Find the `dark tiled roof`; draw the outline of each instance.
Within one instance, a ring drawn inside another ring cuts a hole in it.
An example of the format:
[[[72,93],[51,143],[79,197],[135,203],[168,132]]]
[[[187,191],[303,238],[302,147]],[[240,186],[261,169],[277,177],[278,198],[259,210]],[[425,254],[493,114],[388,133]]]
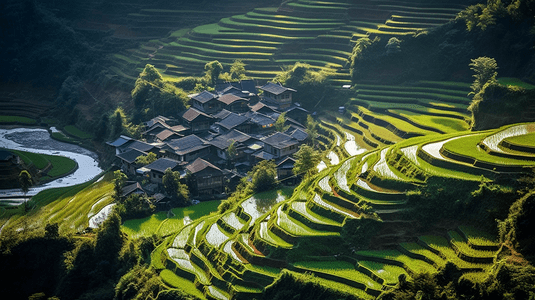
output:
[[[257,158],[266,160],[270,160],[274,158],[274,155],[271,154],[264,151],[260,151],[258,152],[253,154],[253,156]]]
[[[218,113],[212,116],[215,118],[221,120],[227,117],[228,115],[232,113],[232,112],[229,111],[225,109],[222,110]]]
[[[172,126],[170,129],[176,132],[180,132],[185,131],[190,129],[189,127],[181,125],[175,125],[177,126]]]
[[[249,92],[250,93],[255,94],[257,93],[256,86],[254,82],[254,80],[242,80],[238,82],[220,82],[216,83],[215,92],[221,94],[226,94],[225,90],[230,88],[232,89],[233,88],[241,93],[245,91]]]
[[[181,136],[173,131],[169,130],[166,129],[156,135],[156,136],[160,141],[164,141],[167,139],[171,138],[175,138],[176,139],[181,137]]]
[[[230,113],[227,117],[220,121],[215,124],[217,124],[229,130],[246,122],[248,119],[247,117],[243,116],[234,113]]]
[[[146,152],[151,150],[156,147],[152,145],[144,142],[138,141],[137,140],[128,146],[129,149],[134,149]]]
[[[255,105],[251,106],[250,107],[251,111],[256,112],[260,111],[265,112],[277,112],[275,108],[276,107],[270,106],[262,102],[257,102]]]
[[[114,147],[118,147],[122,146],[126,143],[132,140],[132,138],[122,135],[119,138],[112,142],[107,142],[107,144]]]
[[[221,102],[227,105],[229,105],[237,101],[247,101],[249,100],[245,99],[233,94],[226,94],[221,96],[217,99]]]
[[[294,165],[296,161],[295,159],[289,156],[285,156],[276,161],[275,163],[278,168],[293,168]]]
[[[200,93],[195,95],[189,95],[190,98],[199,102],[203,103],[203,104],[217,97],[217,96],[207,91],[204,91]]]
[[[139,190],[143,192],[144,194],[144,191],[141,186],[137,181],[136,183],[123,187],[123,191],[122,196],[125,197],[129,195],[137,190]]]
[[[241,83],[241,90],[243,91],[247,91],[250,93],[257,94],[256,86],[254,80],[242,80]]]
[[[256,112],[248,112],[244,115],[248,117],[249,117],[251,122],[259,125],[260,126],[264,126],[268,125],[273,124],[277,121],[276,120],[270,117],[260,113]]]
[[[199,117],[202,117],[211,119],[213,118],[209,115],[194,108],[189,108],[189,109],[185,111],[182,115],[182,118],[189,122],[191,122]]]
[[[169,118],[165,117],[160,115],[144,123],[147,127],[151,127],[157,123],[159,123],[167,126],[166,122],[170,120]]]
[[[188,165],[186,167],[187,170],[194,174],[199,172],[207,168],[210,168],[221,173],[222,173],[221,169],[217,167],[209,162],[203,159],[199,158],[198,157],[195,161]]]
[[[134,163],[136,158],[143,155],[147,155],[147,153],[136,149],[132,149],[130,150],[125,152],[117,155],[117,157],[124,161],[125,161],[128,163]]]
[[[164,173],[167,168],[171,168],[172,170],[181,164],[180,163],[179,161],[178,161],[166,158],[160,158],[154,162],[144,167],[146,168],[157,172]]]
[[[232,143],[232,141],[243,143],[252,138],[252,137],[248,135],[237,130],[233,130],[228,133],[227,134],[218,136],[211,140],[209,143],[218,148],[222,150],[223,150],[227,149],[230,144]]]
[[[303,130],[299,128],[297,128],[290,133],[288,133],[290,136],[296,139],[301,142],[305,140],[308,136],[308,134]]]
[[[209,147],[204,140],[192,134],[185,137],[178,139],[174,139],[166,144],[173,149],[177,154],[182,155],[204,148]]]
[[[279,132],[276,133],[263,139],[263,142],[276,148],[280,149],[293,145],[299,144],[299,141],[293,138],[286,134]]]
[[[167,128],[167,127],[164,126],[158,123],[157,124],[152,126],[150,129],[147,130],[142,134],[147,135],[155,135],[161,132]]]
[[[285,112],[298,111],[309,114],[309,111],[299,106],[293,105],[292,106],[285,110]]]
[[[296,90],[282,86],[281,84],[277,84],[270,82],[269,82],[263,86],[259,87],[260,89],[276,95],[282,94],[283,92],[288,91],[296,92]]]

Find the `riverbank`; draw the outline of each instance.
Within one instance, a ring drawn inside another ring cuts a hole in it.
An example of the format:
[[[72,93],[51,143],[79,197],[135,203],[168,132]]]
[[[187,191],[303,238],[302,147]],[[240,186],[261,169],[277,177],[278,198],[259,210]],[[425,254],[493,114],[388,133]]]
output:
[[[73,160],[78,164],[78,168],[71,174],[52,181],[48,183],[33,187],[28,191],[27,196],[33,196],[42,191],[50,188],[70,186],[86,182],[91,180],[103,172],[98,163],[98,156],[96,153],[77,145],[62,142],[52,139],[48,130],[41,128],[21,128],[10,126],[2,126],[0,129],[0,147],[4,148],[44,154],[65,156]],[[20,201],[14,200],[24,195],[20,189],[11,189],[7,190],[0,190],[0,199],[13,199],[8,204],[15,205],[24,202],[22,197]]]

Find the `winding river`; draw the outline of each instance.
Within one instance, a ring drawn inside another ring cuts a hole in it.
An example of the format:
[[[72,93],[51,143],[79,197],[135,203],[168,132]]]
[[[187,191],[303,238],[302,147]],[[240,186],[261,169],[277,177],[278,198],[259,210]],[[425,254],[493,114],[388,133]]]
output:
[[[41,191],[52,188],[70,186],[86,182],[94,178],[103,171],[98,165],[97,158],[97,154],[79,146],[58,141],[51,138],[49,133],[46,129],[30,128],[17,128],[15,129],[0,129],[0,147],[10,149],[53,155],[61,155],[69,158],[77,162],[78,166],[77,170],[71,174],[42,185],[32,187],[27,194],[29,197],[35,195]],[[20,197],[24,195],[20,189],[5,189],[0,191],[0,201],[6,200],[15,205],[24,201]],[[50,129],[55,131],[55,128]]]

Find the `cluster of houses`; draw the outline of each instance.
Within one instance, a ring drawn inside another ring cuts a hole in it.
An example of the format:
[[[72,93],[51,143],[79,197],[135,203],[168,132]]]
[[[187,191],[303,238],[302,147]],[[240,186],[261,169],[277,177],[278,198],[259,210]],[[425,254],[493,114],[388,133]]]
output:
[[[204,91],[190,96],[192,106],[175,119],[159,116],[145,123],[145,128],[142,141],[123,136],[107,144],[114,149],[122,170],[131,177],[140,176],[151,182],[145,189],[155,192],[161,184],[165,170],[169,168],[180,173],[183,179],[189,173],[194,182],[193,197],[200,199],[223,197],[228,189],[232,190],[242,177],[257,163],[262,160],[274,160],[277,167],[278,179],[291,177],[295,160],[291,156],[308,137],[303,125],[309,112],[291,101],[296,90],[271,82],[257,88],[252,80],[243,80],[239,82],[226,82],[217,84],[214,92]],[[144,166],[136,163],[136,158],[153,152],[158,160]],[[279,132],[275,130],[276,119],[285,112],[285,132]],[[139,192],[141,187],[136,182],[124,189],[127,191]],[[262,91],[261,95],[257,94],[257,89]]]

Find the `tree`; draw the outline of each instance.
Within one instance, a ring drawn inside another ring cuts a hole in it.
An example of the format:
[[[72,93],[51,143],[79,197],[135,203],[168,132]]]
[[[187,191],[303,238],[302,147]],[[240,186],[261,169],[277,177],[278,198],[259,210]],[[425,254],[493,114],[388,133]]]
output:
[[[240,60],[235,60],[231,66],[230,71],[231,78],[235,80],[242,80],[246,78],[245,73],[246,72],[245,68],[245,64]]]
[[[320,156],[319,152],[315,150],[310,146],[303,144],[300,148],[295,154],[296,161],[294,165],[293,172],[295,174],[302,174],[311,175],[317,172],[317,168],[316,167],[320,161]]]
[[[276,167],[275,163],[271,160],[264,160],[259,163],[253,167],[252,171],[248,174],[251,178],[253,190],[256,192],[260,192],[265,191],[272,189],[277,185],[275,179],[277,174]]]
[[[286,120],[285,115],[286,117],[286,112],[282,112],[284,113],[280,114],[275,123],[275,128],[278,132],[282,132],[286,131],[289,127],[290,126],[285,126],[285,122]]]
[[[114,197],[116,201],[118,201],[122,198],[123,188],[126,182],[127,178],[127,177],[121,170],[117,170],[115,171],[114,172],[114,177],[113,181],[114,185]]]
[[[232,162],[237,155],[238,154],[237,149],[235,143],[236,142],[235,140],[231,140],[231,142],[226,151],[226,154],[228,158],[228,162],[229,161],[231,165],[232,163]]]
[[[154,66],[147,64],[136,80],[134,88],[131,93],[132,98],[136,109],[133,118],[135,122],[148,117],[155,117],[156,115],[163,114],[167,115],[172,114],[177,114],[185,108],[189,99],[184,91],[176,85],[170,82],[165,81],[159,72]]]
[[[213,87],[215,84],[220,75],[223,70],[223,66],[222,65],[219,61],[215,60],[216,61],[209,62],[205,64],[206,77],[207,77],[210,81]]]
[[[32,186],[33,182],[32,183],[32,178],[28,171],[24,170],[22,170],[19,174],[19,176],[18,177],[20,186],[25,196],[27,192],[28,192],[30,187]]]
[[[337,106],[340,103],[345,103],[346,101],[334,87],[330,83],[328,79],[331,74],[325,71],[317,72],[308,64],[298,62],[291,66],[286,67],[284,71],[278,74],[273,80],[273,82],[278,82],[285,86],[290,87],[298,91],[293,96],[293,101],[299,103],[310,110],[314,109],[322,104],[324,100],[329,99],[328,107]]]
[[[136,158],[135,163],[138,164],[144,165],[144,166],[152,163],[157,160],[157,157],[155,153],[154,153],[151,152],[146,155],[142,155]]]
[[[401,45],[400,47],[401,42],[398,38],[394,37],[393,37],[391,38],[390,38],[386,46],[385,45],[387,55],[395,54],[396,53],[401,52]]]
[[[22,170],[19,174],[18,178],[20,186],[25,198],[26,198],[26,195],[33,183],[32,180],[32,178],[28,171],[24,170]],[[27,207],[27,199],[24,203],[25,205],[25,210]]]
[[[476,59],[472,59],[469,65],[471,70],[472,70],[476,73],[473,76],[475,79],[471,87],[472,91],[470,94],[474,95],[480,92],[487,83],[494,82],[496,81],[497,71],[498,68],[496,60],[494,58],[484,57],[480,57]]]
[[[118,110],[116,110],[113,119],[112,138],[117,138],[122,134],[123,130],[123,118],[120,111]]]
[[[185,205],[189,203],[189,192],[188,187],[184,184],[180,183],[180,173],[176,171],[172,171],[171,168],[165,169],[164,175],[162,179],[165,191],[166,191],[167,195],[171,197],[173,201],[178,205]]]
[[[138,78],[149,82],[162,81],[163,81],[163,78],[159,72],[154,66],[150,64],[146,64],[144,70],[140,73]]]
[[[311,115],[307,115],[306,126],[307,138],[310,142],[313,148],[316,142],[316,138],[318,135],[317,128],[317,124],[318,124]]]

